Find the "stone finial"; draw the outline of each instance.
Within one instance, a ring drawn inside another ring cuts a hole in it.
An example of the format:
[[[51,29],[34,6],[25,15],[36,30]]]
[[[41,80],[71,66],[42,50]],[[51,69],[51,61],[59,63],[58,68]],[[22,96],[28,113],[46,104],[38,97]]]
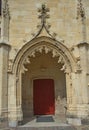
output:
[[[84,9],[82,0],[76,0],[78,1],[77,10],[77,19],[81,18],[79,19],[81,19],[82,27],[82,43],[85,43],[87,40],[86,25],[86,22],[85,9]]]
[[[45,4],[42,4],[42,6],[39,10],[38,8],[38,12],[40,12],[40,14],[38,18],[40,18],[42,23],[46,23],[46,19],[49,18],[49,14],[46,13],[49,12],[49,8],[46,8]]]
[[[42,32],[43,31],[45,30],[47,35],[49,35],[52,39],[56,39],[57,34],[55,33],[51,33],[49,29],[50,29],[51,26],[48,22],[47,24],[47,20],[49,17],[49,13],[48,15],[49,9],[50,8],[47,8],[45,4],[42,4],[41,8],[38,9],[39,14],[38,17],[40,20],[41,18],[41,22],[37,25],[38,31],[37,33],[32,33],[33,38],[35,38],[39,36]]]

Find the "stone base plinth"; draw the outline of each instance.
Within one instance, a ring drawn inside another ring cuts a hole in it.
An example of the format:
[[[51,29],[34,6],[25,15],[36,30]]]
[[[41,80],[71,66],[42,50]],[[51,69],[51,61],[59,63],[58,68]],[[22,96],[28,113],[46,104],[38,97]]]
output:
[[[18,125],[18,121],[9,121],[9,127],[17,127]]]
[[[77,125],[81,125],[82,123],[81,124],[81,119],[77,118],[67,118],[68,124]]]

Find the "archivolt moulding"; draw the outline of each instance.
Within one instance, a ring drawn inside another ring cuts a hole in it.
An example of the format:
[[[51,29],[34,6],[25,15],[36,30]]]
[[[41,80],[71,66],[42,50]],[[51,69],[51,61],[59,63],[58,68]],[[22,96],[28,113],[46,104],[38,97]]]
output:
[[[68,48],[61,43],[49,37],[48,37],[43,36],[36,38],[32,40],[23,46],[18,53],[15,58],[12,66],[12,72],[16,74],[17,75],[21,69],[21,66],[27,63],[30,63],[30,61],[29,57],[35,57],[35,52],[38,51],[41,53],[42,53],[43,48],[45,51],[45,53],[49,53],[47,52],[51,51],[53,56],[54,57],[58,56],[59,58],[58,63],[62,62],[63,60],[63,68],[67,68],[66,67],[70,70],[69,71],[73,72],[77,71],[78,68],[77,61]],[[24,67],[23,68],[26,70]]]

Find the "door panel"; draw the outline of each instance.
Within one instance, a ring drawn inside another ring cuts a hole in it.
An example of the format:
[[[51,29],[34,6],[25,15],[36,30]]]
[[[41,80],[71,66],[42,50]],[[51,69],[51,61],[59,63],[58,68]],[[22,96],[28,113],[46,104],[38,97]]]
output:
[[[34,79],[33,86],[33,100],[34,114],[37,115],[47,115],[54,114],[55,112],[55,97],[54,92],[55,94],[54,89],[54,80],[52,79],[36,79],[35,81]]]

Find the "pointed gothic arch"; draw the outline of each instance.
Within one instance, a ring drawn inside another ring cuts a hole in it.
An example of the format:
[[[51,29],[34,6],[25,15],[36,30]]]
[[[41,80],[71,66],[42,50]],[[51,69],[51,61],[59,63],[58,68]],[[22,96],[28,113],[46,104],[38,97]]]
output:
[[[62,43],[52,39],[53,38],[43,36],[41,37],[39,37],[32,40],[26,44],[20,49],[15,58],[13,64],[12,68],[12,72],[16,74],[17,76],[18,74],[21,69],[22,68],[23,68],[25,72],[25,69],[24,64],[28,63],[30,62],[30,58],[28,57],[33,57],[35,56],[35,52],[38,51],[41,53],[41,50],[44,49],[46,54],[47,53],[50,51],[52,52],[53,56],[54,57],[58,56],[59,57],[59,61],[57,62],[63,62],[64,66],[65,64],[65,70],[66,68],[68,72],[69,71],[73,72],[77,70],[77,62],[75,58],[67,47],[62,44]],[[23,67],[21,67],[22,65]]]
[[[73,56],[69,49],[60,42],[57,41],[49,37],[43,36],[41,37],[39,37],[34,39],[30,41],[21,48],[17,54],[14,60],[12,68],[12,73],[14,77],[13,86],[15,91],[16,105],[17,111],[16,109],[17,113],[17,120],[21,120],[23,119],[22,104],[22,95],[21,91],[22,87],[22,73],[26,72],[24,71],[29,71],[25,67],[26,64],[30,64],[30,58],[34,57],[36,56],[36,52],[39,52],[41,54],[44,49],[45,54],[49,54],[47,53],[51,52],[53,58],[58,57],[58,63],[61,63],[62,67],[61,70],[64,71],[64,72],[66,76],[66,80],[68,80],[67,84],[66,85],[67,97],[68,102],[71,102],[72,98],[70,95],[71,93],[69,91],[71,87],[72,83],[71,82],[71,73],[75,72],[76,70],[77,72],[78,67],[75,57]]]

